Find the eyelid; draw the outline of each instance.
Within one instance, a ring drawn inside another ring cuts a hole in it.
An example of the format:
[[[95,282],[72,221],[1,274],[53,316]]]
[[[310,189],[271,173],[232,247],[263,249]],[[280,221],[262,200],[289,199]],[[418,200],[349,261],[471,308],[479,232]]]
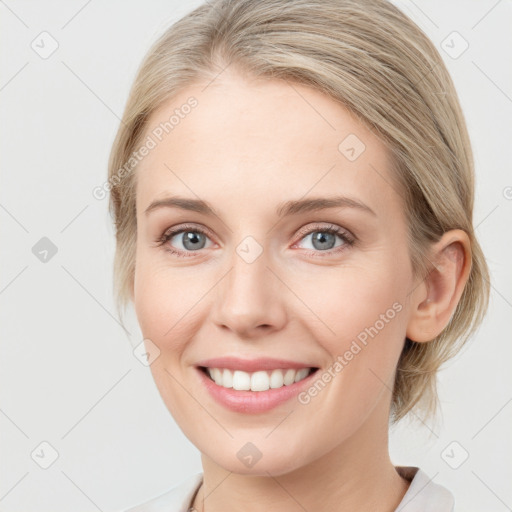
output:
[[[178,225],[168,229],[163,232],[162,237],[163,238],[169,234],[173,236],[180,233],[184,231],[195,231],[200,232],[211,237],[213,233],[209,229],[195,224],[185,223],[184,224]]]
[[[309,223],[306,227],[302,228],[296,233],[299,238],[298,242],[304,237],[316,231],[330,231],[343,237],[347,239],[350,243],[354,243],[357,239],[352,233],[345,228],[329,222],[322,223]]]

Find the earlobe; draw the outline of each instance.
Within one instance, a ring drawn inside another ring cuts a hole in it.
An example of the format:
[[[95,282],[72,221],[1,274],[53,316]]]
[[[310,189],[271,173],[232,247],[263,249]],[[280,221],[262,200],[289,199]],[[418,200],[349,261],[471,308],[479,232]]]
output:
[[[439,335],[449,322],[454,313],[468,279],[471,268],[471,245],[469,237],[465,231],[457,229],[446,232],[437,243],[432,246],[429,257],[430,271],[412,295],[410,316],[406,334],[411,341],[422,342],[431,341]]]

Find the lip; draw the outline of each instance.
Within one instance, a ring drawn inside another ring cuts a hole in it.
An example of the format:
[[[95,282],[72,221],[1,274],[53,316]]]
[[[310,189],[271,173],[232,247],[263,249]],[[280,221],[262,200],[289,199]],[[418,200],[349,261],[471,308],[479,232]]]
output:
[[[263,391],[238,391],[231,388],[225,388],[216,384],[206,373],[202,367],[236,369],[250,372],[259,370],[279,368],[283,369],[292,368],[296,369],[313,367],[304,364],[287,361],[287,365],[283,366],[284,361],[274,359],[240,360],[233,358],[219,358],[202,362],[195,368],[204,387],[215,401],[229,410],[240,413],[249,414],[256,414],[263,413],[275,408],[297,396],[302,389],[309,386],[317,371],[315,371],[300,381],[280,388]],[[239,361],[233,366],[235,360]],[[266,369],[262,364],[268,365]]]
[[[271,358],[243,359],[229,356],[229,357],[212,358],[198,362],[195,366],[200,367],[219,368],[233,370],[241,370],[247,372],[255,372],[259,370],[290,369],[294,369],[298,370],[304,368],[310,368],[315,366],[307,363],[297,362],[287,360]]]

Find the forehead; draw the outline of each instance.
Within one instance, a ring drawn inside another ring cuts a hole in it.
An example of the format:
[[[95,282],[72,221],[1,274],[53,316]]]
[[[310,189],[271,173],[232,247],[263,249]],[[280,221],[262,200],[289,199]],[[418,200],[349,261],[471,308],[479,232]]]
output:
[[[296,199],[310,194],[315,196],[345,194],[355,196],[380,208],[383,201],[396,208],[400,199],[390,171],[391,157],[383,142],[342,105],[321,92],[308,86],[277,80],[243,78],[239,75],[225,74],[209,84],[205,82],[188,87],[166,102],[150,116],[145,135],[154,139],[155,147],[142,159],[137,169],[137,211],[144,209],[152,200],[169,194],[197,196],[210,202],[259,209],[266,204],[278,203],[285,199]],[[196,102],[193,108],[186,107],[192,96]]]

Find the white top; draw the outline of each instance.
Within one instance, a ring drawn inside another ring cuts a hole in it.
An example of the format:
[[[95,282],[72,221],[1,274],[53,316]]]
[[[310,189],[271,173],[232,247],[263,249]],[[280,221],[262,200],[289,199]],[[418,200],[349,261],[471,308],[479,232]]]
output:
[[[401,476],[412,482],[395,512],[454,512],[454,497],[446,488],[433,482],[421,469],[414,467],[397,466],[397,471]],[[192,506],[192,501],[202,482],[202,473],[198,473],[161,495],[135,507],[129,509],[124,512],[188,512]]]

